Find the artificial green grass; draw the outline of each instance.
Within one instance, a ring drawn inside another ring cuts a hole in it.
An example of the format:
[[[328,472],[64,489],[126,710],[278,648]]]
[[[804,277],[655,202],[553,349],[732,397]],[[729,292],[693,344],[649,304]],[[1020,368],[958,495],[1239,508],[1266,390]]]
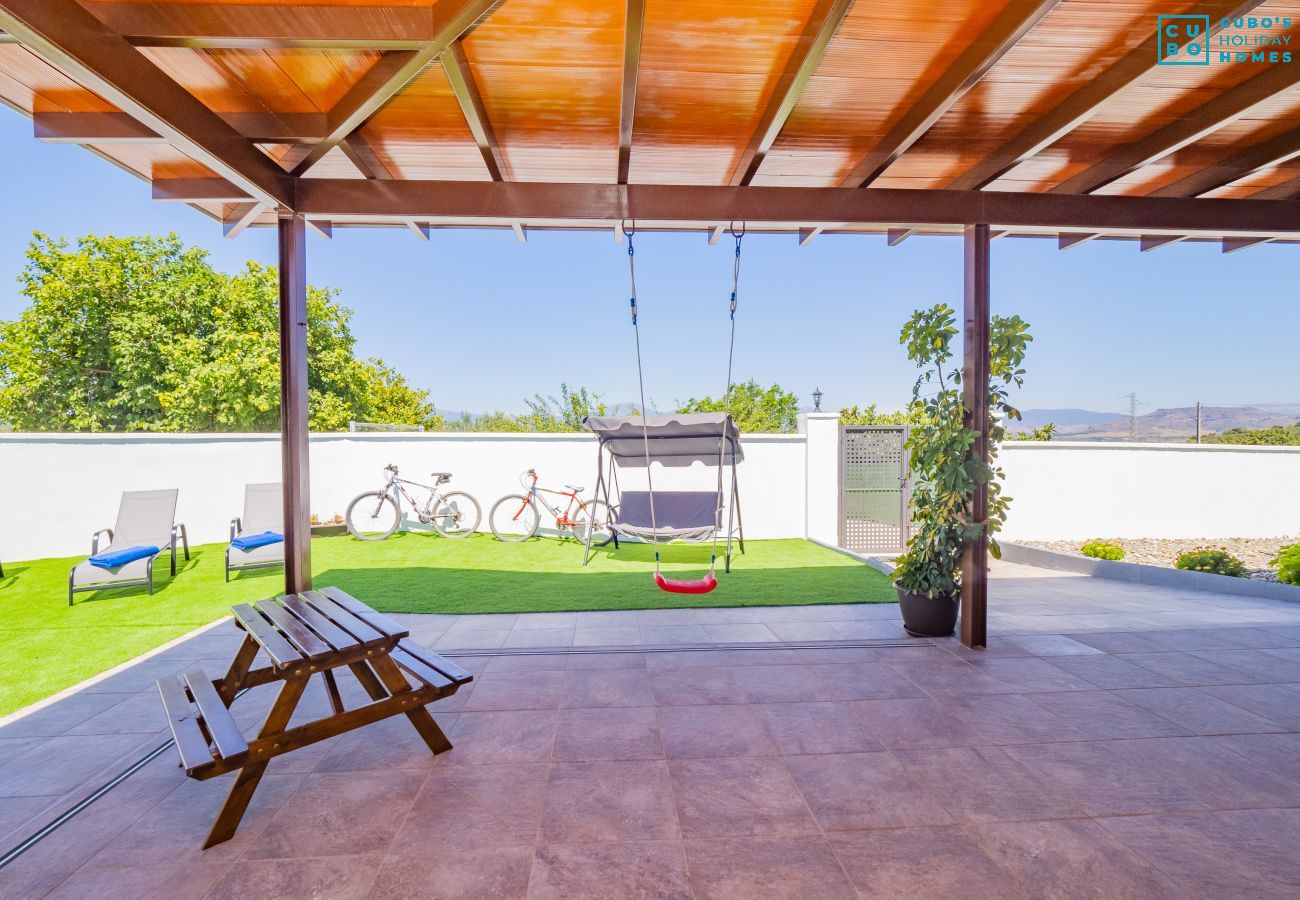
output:
[[[719,588],[705,596],[663,593],[652,584],[653,548],[641,543],[594,549],[589,567],[582,568],[580,543],[540,537],[521,544],[504,544],[482,533],[457,541],[419,533],[404,533],[382,542],[360,542],[346,535],[312,540],[314,583],[335,585],[382,611],[412,613],[527,612],[894,601],[887,577],[848,557],[803,540],[748,541],[746,555],[735,554],[731,574],[719,574]],[[224,584],[223,545],[198,546],[173,580],[163,557],[156,566],[155,592],[151,597],[140,587],[76,594],[74,607],[66,606],[67,571],[84,557],[6,563],[0,589],[0,716],[18,709],[226,615],[233,604],[272,596],[283,588],[281,569],[251,570]],[[670,545],[663,548],[664,570],[674,577],[700,577],[708,567],[709,545]]]

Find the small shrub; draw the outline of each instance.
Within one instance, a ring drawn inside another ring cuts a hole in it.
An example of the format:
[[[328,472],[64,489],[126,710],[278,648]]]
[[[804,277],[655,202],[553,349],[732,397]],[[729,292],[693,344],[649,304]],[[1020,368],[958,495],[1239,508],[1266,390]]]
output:
[[[1246,570],[1242,561],[1222,548],[1200,548],[1179,554],[1174,566],[1179,569],[1205,572],[1234,577],[1246,577]]]
[[[1300,585],[1300,543],[1280,547],[1278,554],[1271,562],[1277,569],[1278,580],[1283,583]]]
[[[1081,553],[1086,556],[1099,559],[1119,561],[1125,557],[1125,550],[1118,544],[1101,540],[1093,540],[1084,544],[1081,548]]]

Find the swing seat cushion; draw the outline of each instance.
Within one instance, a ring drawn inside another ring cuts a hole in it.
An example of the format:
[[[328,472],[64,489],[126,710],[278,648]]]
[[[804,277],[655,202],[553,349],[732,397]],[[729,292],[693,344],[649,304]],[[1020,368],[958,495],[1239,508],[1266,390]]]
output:
[[[656,584],[662,590],[673,593],[686,594],[702,594],[709,593],[717,587],[718,583],[716,577],[711,573],[706,574],[702,579],[673,579],[667,578],[657,571],[654,576]]]
[[[654,491],[654,522],[650,509],[650,493],[645,491],[623,491],[620,496],[620,503],[614,514],[613,527],[625,535],[649,541],[668,541],[672,540],[701,541],[711,540],[721,526],[721,497],[716,491]]]

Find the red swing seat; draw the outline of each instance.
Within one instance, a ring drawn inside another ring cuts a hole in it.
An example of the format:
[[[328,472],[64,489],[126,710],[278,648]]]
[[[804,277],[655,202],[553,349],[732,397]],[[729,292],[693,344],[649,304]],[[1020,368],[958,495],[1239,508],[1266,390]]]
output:
[[[673,593],[686,594],[703,594],[711,592],[719,585],[714,573],[710,572],[700,579],[670,579],[665,577],[659,572],[654,572],[655,584],[662,590]]]

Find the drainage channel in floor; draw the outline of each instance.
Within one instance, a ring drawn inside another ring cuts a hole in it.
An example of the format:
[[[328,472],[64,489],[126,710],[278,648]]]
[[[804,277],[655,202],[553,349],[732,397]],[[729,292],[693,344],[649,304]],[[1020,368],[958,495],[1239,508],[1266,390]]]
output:
[[[633,645],[578,647],[558,647],[478,649],[447,649],[442,655],[454,658],[468,658],[573,655],[597,655],[635,653],[642,654],[798,650],[856,650],[926,647],[936,646],[932,641],[920,639],[903,640],[863,640],[697,644]],[[50,836],[158,757],[172,748],[175,741],[167,740],[130,764],[16,844],[0,858],[0,869],[5,868],[41,841]],[[237,702],[247,689],[234,697]]]

